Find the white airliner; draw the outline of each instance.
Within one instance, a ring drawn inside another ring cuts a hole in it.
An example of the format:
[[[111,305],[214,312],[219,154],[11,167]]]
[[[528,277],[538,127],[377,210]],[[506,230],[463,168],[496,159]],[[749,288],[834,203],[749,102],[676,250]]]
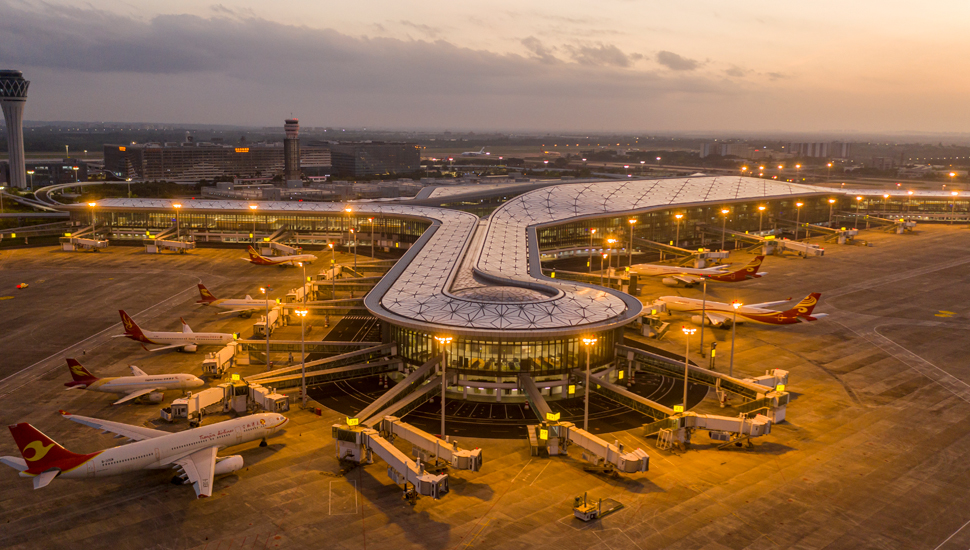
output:
[[[63,384],[70,389],[82,389],[107,393],[126,394],[113,405],[121,404],[146,395],[154,402],[162,401],[162,392],[168,390],[181,390],[195,388],[204,385],[203,381],[194,375],[182,373],[159,375],[149,375],[134,365],[129,365],[133,376],[98,378],[86,369],[74,358],[68,358],[67,362],[73,381]]]
[[[737,311],[737,323],[751,321],[764,324],[783,325],[814,321],[828,314],[812,314],[821,294],[817,293],[812,293],[802,300],[793,308],[783,311],[768,309],[768,307],[789,302],[791,298],[785,300],[746,305],[742,305]],[[677,296],[663,296],[657,299],[665,304],[668,312],[675,311],[694,314],[691,321],[696,324],[701,324],[701,312],[703,308],[707,324],[717,327],[730,325],[734,316],[734,308],[731,304],[709,301],[702,305],[702,299],[688,298]]]
[[[142,330],[125,311],[119,310],[126,334],[112,336],[115,338],[120,337],[126,337],[141,343],[144,348],[149,351],[159,351],[167,349],[178,349],[185,352],[196,352],[198,345],[225,345],[236,339],[237,335],[226,333],[196,333],[185,323],[184,319],[180,319],[182,323],[182,332],[159,332]],[[147,343],[163,345],[163,347],[149,349],[143,345]]]
[[[220,315],[234,313],[243,313],[246,317],[251,316],[253,311],[265,309],[268,302],[264,299],[253,299],[249,294],[243,299],[217,299],[203,284],[199,283],[198,286],[201,297],[201,299],[195,303],[229,310],[218,313]]]
[[[735,282],[758,278],[767,273],[758,273],[764,259],[763,255],[754,258],[749,264],[735,271],[728,271],[729,266],[716,266],[702,269],[648,264],[634,265],[631,272],[639,275],[656,276],[663,276],[662,283],[668,286],[684,286],[691,287],[704,280],[720,282]]]
[[[184,483],[192,483],[197,498],[211,496],[215,476],[233,472],[243,467],[243,458],[238,455],[217,457],[218,451],[226,447],[266,438],[280,430],[288,421],[287,417],[274,413],[261,413],[174,433],[138,426],[75,415],[60,411],[65,418],[135,442],[88,454],[78,454],[68,451],[28,423],[8,426],[23,458],[7,456],[0,457],[0,462],[19,471],[21,477],[32,477],[34,489],[44,488],[56,477],[80,479],[104,477],[144,469],[178,468]]]
[[[281,256],[271,256],[269,257],[261,255],[250,245],[248,249],[249,258],[243,259],[257,265],[274,265],[283,266],[287,265],[294,266],[301,262],[306,263],[311,263],[317,260],[317,256],[310,254],[287,255]]]
[[[485,146],[479,151],[474,151],[464,152],[460,155],[465,157],[469,157],[486,156],[491,154],[485,151]]]

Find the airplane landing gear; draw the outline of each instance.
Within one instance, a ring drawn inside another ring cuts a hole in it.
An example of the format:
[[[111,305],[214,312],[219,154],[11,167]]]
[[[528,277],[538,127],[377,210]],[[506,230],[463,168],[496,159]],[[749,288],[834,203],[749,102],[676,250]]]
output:
[[[259,447],[266,447],[268,444],[265,438],[261,440],[259,444]]]

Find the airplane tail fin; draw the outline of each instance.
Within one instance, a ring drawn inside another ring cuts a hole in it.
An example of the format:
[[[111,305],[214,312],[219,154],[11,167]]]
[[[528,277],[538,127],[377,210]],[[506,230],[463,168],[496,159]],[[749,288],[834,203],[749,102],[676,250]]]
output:
[[[249,255],[251,260],[255,260],[263,258],[262,257],[251,245],[247,247],[247,251]]]
[[[28,423],[19,423],[19,424],[8,426],[24,460],[28,466],[27,473],[42,473],[53,467],[60,461],[81,456],[75,453],[70,452]]]
[[[812,293],[802,300],[794,307],[787,312],[800,317],[810,317],[821,295],[820,293]]]
[[[208,305],[217,300],[211,292],[201,283],[199,283],[198,286],[201,298],[197,303]]]
[[[735,271],[727,273],[712,275],[708,277],[711,280],[726,282],[730,282],[743,281],[749,278],[757,278],[761,277],[757,273],[761,266],[765,256],[761,255],[756,257],[747,265]]]
[[[73,381],[65,384],[67,386],[77,385],[77,383],[89,384],[98,380],[98,379],[84,367],[74,358],[68,358],[66,361],[73,379]]]
[[[182,332],[185,333],[191,333],[193,332],[189,325],[185,322],[184,318],[179,317],[182,324]]]
[[[764,254],[757,256],[746,266],[742,270],[743,273],[750,277],[754,277],[758,276],[757,274],[760,269],[765,258]]]
[[[125,335],[132,337],[139,340],[145,338],[144,334],[140,328],[128,314],[123,310],[119,310],[120,315],[125,329]]]

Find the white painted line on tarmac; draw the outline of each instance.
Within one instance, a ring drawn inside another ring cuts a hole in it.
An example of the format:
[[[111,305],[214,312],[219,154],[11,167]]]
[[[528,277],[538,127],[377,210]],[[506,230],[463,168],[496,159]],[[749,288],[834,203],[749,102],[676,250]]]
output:
[[[934,550],[938,550],[942,547],[957,534],[961,531],[968,525],[970,525],[970,521],[967,522],[956,531],[952,534],[950,536],[934,549]]]
[[[106,332],[120,327],[122,324],[120,321],[95,334],[73,344],[23,369],[0,380],[0,388],[11,379],[68,352],[76,347],[102,335]],[[132,315],[132,319],[136,317],[182,295],[188,292],[197,290],[197,284],[193,286],[142,310]],[[34,380],[38,377],[47,374],[48,370],[26,381],[22,384],[3,393],[0,397],[6,396]]]

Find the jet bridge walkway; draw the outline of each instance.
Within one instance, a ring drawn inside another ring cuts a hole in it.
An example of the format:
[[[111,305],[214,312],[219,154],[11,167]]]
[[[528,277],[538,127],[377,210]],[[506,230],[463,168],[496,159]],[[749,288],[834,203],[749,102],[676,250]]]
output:
[[[683,266],[693,262],[695,268],[701,269],[707,267],[710,260],[717,260],[726,259],[730,254],[725,251],[714,251],[705,249],[697,250],[691,250],[649,240],[639,237],[635,237],[634,242],[639,245],[678,257],[678,265]]]
[[[270,255],[274,254],[285,255],[292,255],[299,254],[303,251],[298,247],[290,246],[283,243],[288,240],[292,241],[296,238],[296,234],[288,229],[288,225],[283,225],[268,237],[263,240],[260,244],[260,253],[263,255]]]
[[[441,356],[436,356],[430,360],[400,381],[384,394],[362,410],[356,416],[363,424],[376,428],[382,418],[375,415],[400,401],[419,388],[433,375],[436,368],[441,362]],[[371,422],[373,416],[374,423]]]
[[[401,359],[394,357],[397,345],[385,344],[305,363],[307,386],[313,386],[335,381],[362,377],[399,370],[402,364]],[[280,389],[301,387],[303,364],[298,364],[268,372],[256,374],[246,378],[247,382],[270,386]]]
[[[352,462],[358,464],[373,464],[373,455],[377,455],[388,465],[387,472],[389,478],[405,490],[405,497],[413,504],[418,495],[431,496],[434,500],[442,497],[449,492],[449,476],[445,474],[434,474],[426,471],[422,465],[410,459],[389,441],[381,436],[377,430],[357,424],[353,425],[333,424],[332,433],[336,446],[336,453],[339,460]]]
[[[196,244],[194,241],[182,240],[172,240],[171,237],[177,234],[178,230],[176,226],[172,226],[155,235],[149,235],[142,241],[145,245],[147,254],[155,254],[159,253],[163,250],[170,250],[183,254],[188,250],[192,250],[196,248]]]
[[[583,429],[578,428],[572,422],[560,422],[557,415],[553,413],[530,375],[521,372],[519,376],[519,383],[526,392],[533,411],[542,423],[537,426],[529,426],[530,440],[538,442],[533,447],[533,454],[537,454],[537,446],[545,446],[549,455],[565,454],[570,443],[586,450],[582,457],[592,463],[594,469],[607,472],[618,471],[626,473],[646,472],[649,468],[649,457],[646,452],[639,448],[631,452],[625,452],[621,444],[611,444]]]
[[[745,399],[746,403],[738,407],[739,412],[745,413],[764,409],[773,422],[780,422],[784,420],[786,410],[790,397],[789,393],[774,387],[770,387],[751,381],[740,379],[692,365],[688,365],[688,381],[706,385],[720,391],[733,393]],[[684,379],[684,363],[640,349],[618,344],[616,348],[619,357],[638,370],[650,372],[678,379]],[[672,410],[666,416],[674,414]],[[787,383],[787,372],[784,379]],[[662,418],[652,414],[657,419]]]
[[[385,416],[380,423],[380,433],[385,439],[392,441],[396,438],[401,438],[411,443],[415,449],[421,451],[412,454],[421,455],[422,462],[429,462],[433,458],[436,462],[439,458],[454,468],[462,470],[479,471],[482,464],[482,450],[478,448],[471,450],[460,449],[456,441],[447,441],[429,434],[415,427],[403,422],[400,418],[393,416]]]

